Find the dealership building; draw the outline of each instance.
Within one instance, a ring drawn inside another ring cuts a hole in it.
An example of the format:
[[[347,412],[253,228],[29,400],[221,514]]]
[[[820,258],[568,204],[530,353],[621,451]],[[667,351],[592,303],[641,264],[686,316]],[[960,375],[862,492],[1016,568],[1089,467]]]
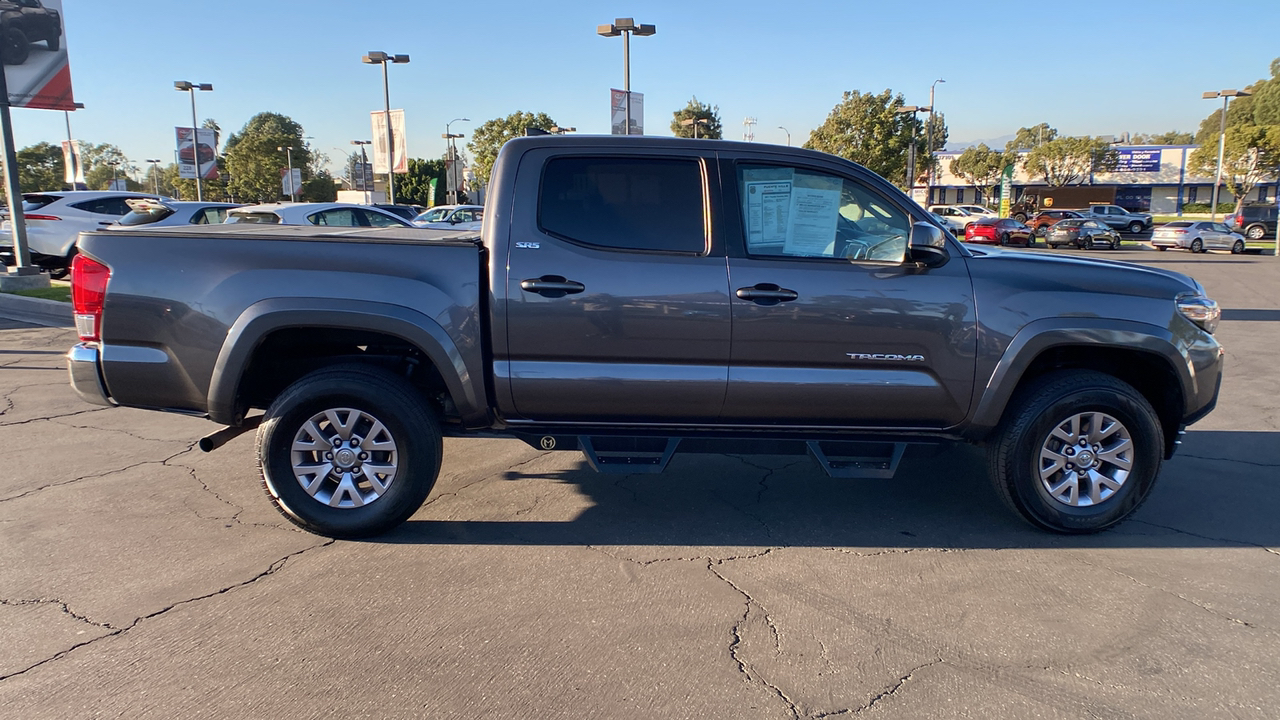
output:
[[[1165,214],[1180,214],[1182,207],[1189,203],[1211,203],[1214,177],[1193,174],[1188,168],[1188,161],[1197,145],[1164,145],[1160,146],[1117,146],[1120,161],[1114,171],[1097,173],[1080,184],[1117,186],[1116,204],[1131,210]],[[962,153],[958,151],[935,152],[940,168],[934,180],[929,204],[957,204],[984,201],[985,194],[950,172],[950,163]],[[1273,175],[1251,189],[1245,199],[1246,203],[1275,203],[1277,199],[1277,178]],[[1015,167],[1013,183],[1015,201],[1026,191],[1046,187],[1042,177],[1032,178],[1020,164]],[[1220,202],[1235,202],[1224,181],[1220,191]]]

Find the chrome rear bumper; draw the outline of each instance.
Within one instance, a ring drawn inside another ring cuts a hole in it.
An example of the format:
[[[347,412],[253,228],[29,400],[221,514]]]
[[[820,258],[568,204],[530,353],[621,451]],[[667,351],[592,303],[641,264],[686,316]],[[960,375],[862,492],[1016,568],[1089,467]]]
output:
[[[67,361],[71,384],[76,393],[85,401],[96,405],[115,406],[107,394],[102,378],[99,363],[100,353],[96,345],[88,343],[79,343],[71,348],[67,355]]]

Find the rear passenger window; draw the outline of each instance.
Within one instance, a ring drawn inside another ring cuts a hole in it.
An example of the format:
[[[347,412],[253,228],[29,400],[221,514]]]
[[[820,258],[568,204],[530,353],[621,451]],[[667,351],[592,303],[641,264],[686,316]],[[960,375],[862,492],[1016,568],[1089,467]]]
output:
[[[565,157],[552,159],[544,169],[540,193],[538,222],[541,231],[570,241],[607,248],[661,252],[704,253],[708,251],[701,166],[697,160]]]
[[[106,215],[121,216],[128,214],[131,210],[126,203],[124,198],[116,197],[104,197],[71,204],[70,207],[87,212]]]

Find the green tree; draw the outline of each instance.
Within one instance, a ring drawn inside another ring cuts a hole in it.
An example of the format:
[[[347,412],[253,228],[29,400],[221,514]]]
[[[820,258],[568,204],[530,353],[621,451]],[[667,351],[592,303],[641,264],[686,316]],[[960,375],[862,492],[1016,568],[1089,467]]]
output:
[[[57,190],[63,188],[64,172],[62,148],[46,142],[43,142],[17,150],[16,157],[21,192],[33,192]]]
[[[131,190],[140,187],[129,178],[130,173],[137,170],[117,146],[108,143],[96,144],[80,142],[81,165],[85,170],[85,178],[88,188],[92,190],[103,190],[108,189],[113,178],[124,177]]]
[[[1016,154],[1010,152],[1004,153],[993,150],[983,143],[977,146],[967,148],[961,155],[950,162],[950,171],[976,189],[980,190],[992,188],[999,183],[1005,167],[1016,160]]]
[[[898,109],[903,106],[903,98],[887,89],[878,94],[845,91],[841,102],[835,106],[822,125],[812,132],[804,147],[836,155],[858,163],[901,186],[906,182],[907,148],[910,143],[909,114],[899,113]],[[916,140],[923,149],[923,137]]]
[[[1242,125],[1253,125],[1255,115],[1254,108],[1255,98],[1250,95],[1240,97],[1232,97],[1228,105],[1226,126],[1230,128]],[[1194,139],[1195,144],[1204,145],[1209,142],[1211,137],[1215,138],[1220,132],[1222,115],[1221,100],[1215,100],[1219,105],[1201,122]],[[1266,82],[1261,81],[1245,88],[1249,92],[1257,92],[1261,91],[1260,85]]]
[[[1280,125],[1249,125],[1229,126],[1226,132],[1222,168],[1226,186],[1236,198],[1236,212],[1240,210],[1246,196],[1257,184],[1275,173],[1280,163]],[[1188,160],[1189,170],[1194,174],[1206,176],[1216,176],[1219,135],[1215,133],[1203,144],[1193,152]]]
[[[670,128],[674,136],[685,138],[694,138],[696,129],[696,137],[707,139],[722,139],[723,133],[718,107],[702,103],[694,96],[684,108],[674,112]]]
[[[1090,178],[1093,173],[1114,170],[1118,162],[1118,153],[1105,139],[1090,137],[1065,137],[1057,137],[1034,148],[1023,158],[1023,163],[1029,174],[1043,178],[1048,186],[1055,187],[1082,183]]]
[[[411,158],[408,162],[408,172],[397,180],[397,200],[404,203],[431,206],[444,203],[446,192],[444,181],[445,173],[445,161],[441,159],[426,160],[419,158]],[[432,180],[436,181],[435,195],[433,197],[431,184]]]
[[[1254,124],[1261,125],[1280,125],[1280,57],[1272,61],[1270,68],[1271,78],[1255,85],[1255,92],[1253,104],[1254,116]]]
[[[549,131],[558,125],[547,114],[518,111],[503,118],[498,118],[487,121],[475,129],[467,146],[474,158],[473,171],[480,182],[487,185],[493,165],[501,148],[508,140],[525,135],[525,129],[531,127]]]
[[[302,126],[285,115],[264,111],[252,117],[241,130],[228,138],[225,148],[225,171],[231,175],[228,192],[239,200],[260,202],[275,201],[282,197],[281,179],[288,162],[287,152],[277,148],[292,147],[292,163],[294,168],[301,168],[304,185],[311,176],[312,150],[304,140]]]
[[[339,184],[330,174],[327,170],[321,170],[302,183],[298,196],[300,201],[307,202],[331,202],[336,201]]]
[[[1193,134],[1189,132],[1180,132],[1175,130],[1163,133],[1153,134],[1135,134],[1130,139],[1130,143],[1136,145],[1183,145],[1192,144],[1194,140]]]
[[[1014,139],[1006,143],[1005,151],[1019,150],[1030,150],[1052,141],[1058,137],[1058,131],[1047,123],[1041,123],[1035,126],[1019,128]]]

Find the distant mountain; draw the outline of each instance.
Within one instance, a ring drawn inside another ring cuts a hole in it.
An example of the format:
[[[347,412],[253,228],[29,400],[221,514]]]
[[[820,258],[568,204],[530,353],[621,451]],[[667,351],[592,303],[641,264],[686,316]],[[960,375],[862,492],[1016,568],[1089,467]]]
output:
[[[977,139],[969,141],[949,141],[944,148],[947,151],[961,152],[969,147],[985,144],[990,148],[994,150],[1003,150],[1006,144],[1016,138],[1015,133],[988,139]]]

